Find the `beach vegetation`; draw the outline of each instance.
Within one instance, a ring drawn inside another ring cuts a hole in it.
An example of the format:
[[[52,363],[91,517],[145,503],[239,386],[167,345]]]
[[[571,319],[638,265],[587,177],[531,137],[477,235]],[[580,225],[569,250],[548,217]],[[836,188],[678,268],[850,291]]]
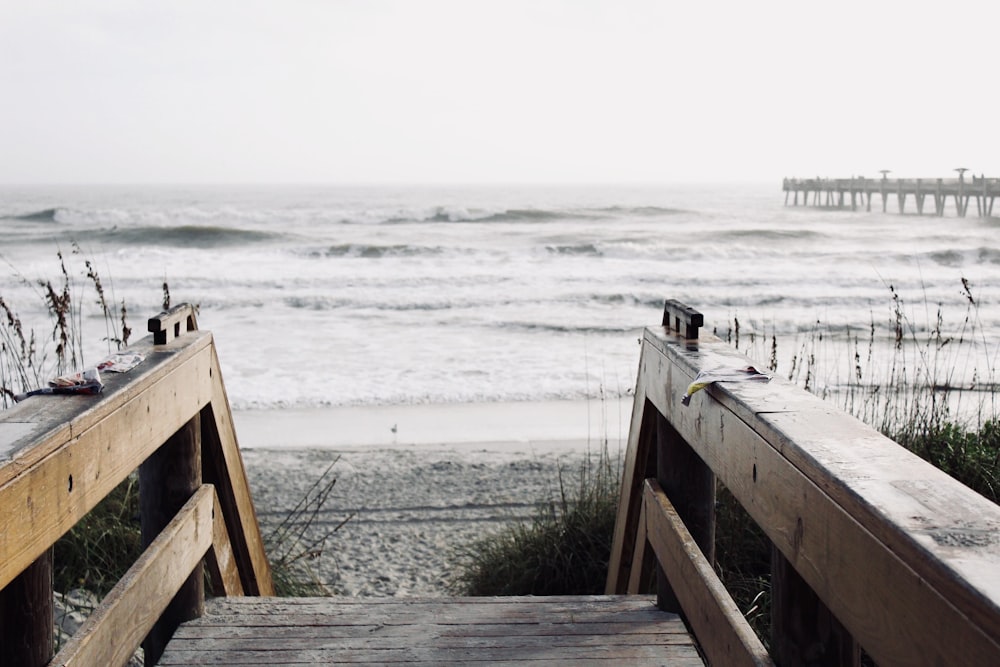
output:
[[[36,327],[26,323],[18,313],[18,309],[0,294],[0,408],[7,408],[14,404],[14,396],[45,385],[52,378],[85,367],[85,341],[83,326],[86,304],[92,303],[99,308],[104,330],[102,340],[109,354],[128,345],[132,330],[128,324],[128,311],[125,301],[115,301],[113,283],[107,288],[93,262],[84,257],[78,245],[74,243],[68,256],[58,250],[58,278],[32,280],[20,275],[20,279],[37,297],[36,308],[45,313],[45,320]],[[87,289],[93,292],[86,296]]]
[[[1000,502],[1000,422],[997,415],[995,365],[997,342],[985,340],[977,299],[968,280],[962,278],[959,292],[961,309],[959,321],[947,324],[944,304],[932,304],[924,297],[912,308],[894,286],[887,285],[889,307],[887,316],[881,319],[872,314],[869,326],[862,331],[826,326],[820,321],[790,341],[755,323],[748,326],[735,318],[722,336],[752,359],[769,359],[768,370],[832,402],[995,503]],[[770,637],[770,542],[735,499],[720,485],[717,503],[716,570],[765,646]],[[784,357],[778,352],[790,344],[792,352]]]
[[[865,330],[829,327],[818,322],[790,340],[754,323],[734,318],[727,330],[715,332],[753,360],[766,360],[769,371],[833,402],[992,501],[1000,503],[1000,423],[996,409],[995,355],[998,343],[985,340],[979,318],[979,304],[968,281],[962,279],[960,292],[963,309],[960,321],[948,328],[942,304],[919,303],[920,309],[909,308],[897,289],[888,284],[889,315],[883,321],[873,315]],[[587,594],[603,592],[616,512],[620,470],[609,484],[604,460],[588,458],[572,497],[566,497],[562,474],[559,481],[560,495],[528,522],[513,524],[472,544],[464,555],[461,592],[472,595]],[[770,596],[771,542],[721,482],[716,501],[716,572],[764,644],[770,644]],[[588,519],[582,523],[572,510],[578,497]],[[573,532],[579,525],[587,525],[585,541]],[[931,314],[923,324],[913,313],[919,310]],[[581,567],[584,562],[603,563],[591,568]]]
[[[606,443],[599,451],[587,453],[573,476],[560,467],[557,495],[539,508],[531,520],[512,523],[461,548],[455,556],[461,564],[455,584],[455,592],[472,596],[524,595],[601,594],[604,588],[618,503],[621,461],[610,454]]]
[[[112,287],[107,289],[93,262],[85,257],[75,242],[68,257],[58,251],[58,279],[23,280],[39,298],[43,321],[37,325],[23,319],[13,305],[0,294],[0,408],[12,407],[16,395],[44,385],[49,379],[85,366],[84,307],[92,298],[104,327],[100,340],[110,353],[127,346],[131,336],[126,303],[114,300]],[[133,473],[114,489],[54,545],[54,589],[62,593],[82,588],[104,597],[142,553],[138,477]],[[312,485],[285,518],[264,536],[277,595],[328,595],[310,565],[343,522],[315,537],[313,526],[336,481],[329,468]],[[169,310],[171,296],[166,278],[162,286],[162,306]]]
[[[74,589],[84,589],[104,597],[122,577],[142,553],[141,532],[139,520],[139,488],[137,476],[133,474],[115,488],[54,545],[53,589],[65,593]]]
[[[335,457],[323,472],[310,486],[291,510],[276,524],[265,533],[264,542],[272,568],[272,574],[276,595],[282,597],[330,596],[331,592],[322,581],[313,565],[325,553],[329,539],[354,516],[350,514],[329,528],[320,527],[320,517],[337,481],[332,469],[340,457]]]

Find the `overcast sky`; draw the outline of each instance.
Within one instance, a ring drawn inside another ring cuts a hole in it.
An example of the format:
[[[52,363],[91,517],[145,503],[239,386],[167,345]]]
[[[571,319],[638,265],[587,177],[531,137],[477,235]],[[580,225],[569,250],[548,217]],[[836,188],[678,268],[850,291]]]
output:
[[[1000,50],[1000,3],[995,0],[934,2],[673,1],[275,0],[168,2],[0,0],[0,183],[440,183],[772,181],[783,176],[876,176],[883,167],[900,176],[950,176],[959,165],[1000,178]]]

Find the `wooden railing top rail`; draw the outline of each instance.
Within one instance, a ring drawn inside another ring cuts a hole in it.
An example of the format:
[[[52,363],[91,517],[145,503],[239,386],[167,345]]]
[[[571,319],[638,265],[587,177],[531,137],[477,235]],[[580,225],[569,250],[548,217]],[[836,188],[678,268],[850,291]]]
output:
[[[879,664],[1000,664],[1000,508],[846,413],[777,377],[768,383],[718,383],[694,395],[688,407],[680,403],[688,385],[702,369],[742,368],[754,363],[717,338],[686,339],[663,327],[645,331],[607,592],[626,592],[633,560],[642,557],[634,542],[643,505],[645,478],[656,476],[655,454],[649,451],[650,413],[660,416],[721,480],[834,615]]]
[[[867,187],[877,190],[881,184],[891,188],[901,185],[915,185],[919,183],[926,185],[932,185],[939,184],[947,186],[957,186],[961,184],[968,186],[1000,186],[1000,178],[972,176],[964,179],[952,178],[867,178],[863,177],[847,178],[807,178],[803,179],[789,178],[783,179],[783,188],[816,189],[832,188]]]
[[[250,595],[273,595],[270,570],[236,439],[212,333],[196,330],[193,307],[184,306],[151,320],[151,330],[164,343],[155,344],[151,335],[128,349],[146,356],[142,364],[124,374],[103,373],[104,392],[89,396],[43,396],[30,398],[0,413],[0,589],[4,589],[42,556],[67,531],[172,436],[194,420],[198,420],[203,482],[212,485],[214,502],[220,508],[226,536],[215,544],[224,551],[221,575],[240,578],[238,583],[217,582],[221,590],[239,590]],[[196,545],[206,544],[200,537]]]

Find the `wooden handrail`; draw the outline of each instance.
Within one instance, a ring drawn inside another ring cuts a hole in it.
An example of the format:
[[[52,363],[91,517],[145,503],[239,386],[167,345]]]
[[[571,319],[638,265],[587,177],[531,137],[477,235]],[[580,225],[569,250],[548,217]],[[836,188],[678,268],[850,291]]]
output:
[[[158,331],[165,332],[167,343],[155,343],[152,335],[128,348],[145,356],[144,362],[126,374],[103,373],[104,391],[97,396],[42,396],[30,398],[0,414],[0,590],[5,588],[31,570],[59,538],[175,434],[192,422],[199,425],[203,480],[214,491],[210,521],[197,529],[203,533],[194,547],[185,547],[186,558],[199,563],[206,554],[204,532],[216,539],[206,561],[221,594],[239,590],[251,595],[274,595],[271,575],[235,434],[212,333],[196,330],[193,307],[183,305],[164,315]],[[143,602],[155,606],[173,597],[146,584],[140,589],[154,598]],[[47,619],[35,619],[51,625],[51,588]],[[133,616],[126,616],[126,622],[140,622]]]
[[[691,533],[709,562],[714,535],[714,498],[704,493],[706,474],[720,479],[775,546],[773,585],[775,615],[772,649],[779,664],[796,661],[795,651],[818,650],[838,657],[823,664],[851,664],[861,646],[879,664],[1000,664],[1000,519],[1000,508],[851,416],[777,377],[769,383],[717,383],[695,394],[686,408],[680,401],[691,381],[702,369],[745,367],[754,363],[715,337],[682,338],[666,328],[649,328],[644,335],[606,593],[623,593],[647,579],[649,544],[653,544],[664,568],[664,538],[658,548],[651,536],[671,523],[663,501],[668,498]],[[660,589],[663,603],[679,600],[683,614],[713,603],[701,592],[696,607],[668,574]],[[731,664],[730,652],[715,645],[718,633],[707,636],[691,622],[712,664]],[[828,619],[824,628],[798,628],[809,615]],[[652,478],[664,480],[662,498],[646,480]],[[813,636],[794,636],[800,630]]]
[[[149,632],[196,565],[209,554],[217,563],[219,554],[229,551],[228,535],[223,524],[215,519],[223,515],[213,485],[202,486],[153,542],[56,656],[50,664],[59,667],[124,664]],[[230,560],[224,574],[220,571],[219,592],[224,595],[239,595],[243,592]]]

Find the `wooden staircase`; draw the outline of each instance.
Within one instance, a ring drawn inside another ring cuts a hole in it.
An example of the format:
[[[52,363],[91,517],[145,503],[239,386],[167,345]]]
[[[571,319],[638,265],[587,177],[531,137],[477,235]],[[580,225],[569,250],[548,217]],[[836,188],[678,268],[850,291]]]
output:
[[[578,667],[632,665],[704,666],[693,639],[678,615],[658,610],[650,596],[431,598],[219,598],[207,602],[205,616],[180,626],[158,664],[166,666],[221,665],[314,665],[329,664],[404,665],[408,667],[434,667],[444,665],[573,665]]]
[[[127,375],[109,376],[101,396],[35,396],[0,414],[0,665],[123,665],[142,642],[148,665],[363,664],[768,665],[774,662],[714,574],[715,488],[723,482],[772,541],[772,651],[778,664],[855,665],[864,651],[880,665],[1000,665],[1000,509],[836,408],[776,378],[767,385],[716,383],[681,405],[689,383],[701,369],[743,367],[753,363],[716,338],[698,338],[701,314],[668,300],[662,325],[645,331],[606,596],[537,598],[276,598],[211,334],[198,330],[190,306],[151,319],[152,336],[133,347],[147,359]],[[142,505],[147,550],[66,647],[52,657],[51,545],[136,468],[150,493]],[[205,600],[203,565],[210,574],[212,596]]]

